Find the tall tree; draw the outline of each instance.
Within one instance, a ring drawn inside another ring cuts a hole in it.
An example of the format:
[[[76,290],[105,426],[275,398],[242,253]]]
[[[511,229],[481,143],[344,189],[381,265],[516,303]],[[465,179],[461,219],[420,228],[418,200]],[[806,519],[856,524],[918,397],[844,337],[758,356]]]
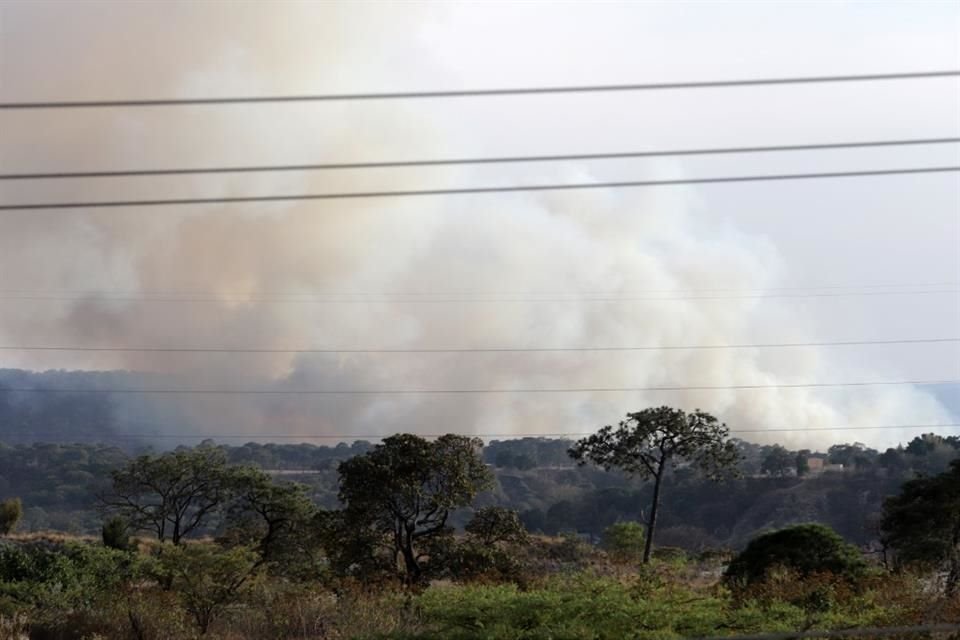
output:
[[[112,473],[112,489],[100,498],[107,508],[125,519],[132,529],[153,532],[161,542],[168,540],[178,546],[184,537],[202,528],[227,501],[231,486],[224,453],[218,449],[210,447],[200,447],[192,450],[180,450],[157,456],[146,455],[136,458],[125,467]]]
[[[340,499],[345,505],[344,517],[351,527],[376,532],[389,541],[395,567],[402,560],[407,582],[416,582],[421,579],[425,545],[431,539],[449,532],[447,521],[451,510],[469,505],[476,494],[492,485],[492,474],[478,455],[483,442],[477,439],[449,434],[432,441],[410,434],[401,434],[387,438],[367,453],[339,463]]]
[[[616,427],[607,425],[594,434],[577,442],[569,451],[570,456],[581,464],[592,462],[607,470],[618,469],[647,480],[653,479],[653,494],[649,507],[643,562],[648,563],[652,550],[663,481],[668,469],[678,462],[684,462],[699,470],[708,478],[717,480],[734,473],[740,455],[730,439],[727,427],[710,414],[697,410],[689,414],[681,410],[663,406],[628,414]]]
[[[945,565],[948,571],[946,586],[948,594],[955,594],[960,586],[960,460],[954,460],[948,471],[933,477],[921,477],[904,483],[899,496],[888,498],[884,505],[883,517],[881,525],[884,543],[895,550],[898,563],[906,564],[915,563],[939,567]]]

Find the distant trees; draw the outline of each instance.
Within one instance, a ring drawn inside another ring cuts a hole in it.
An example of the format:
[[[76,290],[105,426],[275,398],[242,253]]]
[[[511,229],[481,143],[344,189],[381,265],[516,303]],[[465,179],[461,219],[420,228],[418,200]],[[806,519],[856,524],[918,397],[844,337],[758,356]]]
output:
[[[884,505],[881,527],[884,543],[895,550],[897,562],[901,564],[918,564],[938,567],[945,566],[947,570],[946,591],[952,596],[960,587],[960,460],[953,460],[948,471],[933,477],[920,477],[903,484],[900,495],[888,499]]]
[[[794,570],[802,577],[815,573],[827,572],[853,578],[865,569],[866,565],[857,547],[848,543],[829,527],[819,524],[803,524],[760,535],[752,540],[744,550],[734,558],[724,574],[727,581],[733,584],[747,584],[762,581],[771,569],[778,567]]]
[[[778,445],[774,445],[764,458],[761,467],[761,471],[767,475],[776,476],[786,476],[796,469],[796,458],[785,447]]]
[[[796,473],[798,477],[802,477],[806,475],[810,472],[809,459],[811,451],[807,449],[798,451],[795,459]]]
[[[570,456],[581,464],[592,462],[607,470],[620,469],[628,473],[654,482],[653,495],[650,503],[643,562],[649,562],[652,548],[663,481],[670,467],[680,461],[687,463],[711,479],[719,479],[734,472],[740,456],[736,447],[730,440],[728,428],[713,416],[698,410],[688,414],[681,410],[664,406],[627,414],[616,428],[609,425],[602,428],[596,433],[577,442],[569,451]]]
[[[8,535],[13,532],[21,519],[23,514],[22,504],[20,498],[10,498],[0,502],[0,535]]]
[[[521,544],[527,542],[528,534],[515,510],[494,506],[480,508],[465,526],[466,533],[483,545],[491,546],[501,542]]]
[[[332,520],[344,533],[368,537],[372,534],[384,540],[391,553],[394,566],[402,562],[406,582],[419,582],[423,576],[422,560],[427,557],[426,548],[431,540],[449,533],[448,517],[452,509],[468,506],[477,493],[492,486],[492,474],[478,455],[483,443],[478,439],[449,434],[432,441],[410,434],[401,434],[386,438],[369,452],[341,462],[338,468],[340,476],[340,498],[345,506],[339,524]]]
[[[865,470],[873,467],[878,458],[878,452],[865,446],[864,444],[858,442],[851,444],[840,444],[831,446],[828,450],[828,459],[831,464],[841,464],[847,468],[855,468],[861,470]]]

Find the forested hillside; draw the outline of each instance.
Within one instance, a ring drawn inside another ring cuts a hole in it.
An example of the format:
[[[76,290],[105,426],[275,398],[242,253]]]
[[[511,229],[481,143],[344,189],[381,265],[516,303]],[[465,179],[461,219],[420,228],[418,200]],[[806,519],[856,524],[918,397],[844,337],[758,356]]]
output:
[[[665,481],[659,544],[694,549],[741,546],[757,531],[793,523],[815,521],[828,524],[848,539],[864,545],[876,538],[871,524],[878,516],[883,498],[896,492],[904,480],[917,474],[932,475],[943,471],[958,454],[959,439],[924,434],[900,448],[881,453],[858,444],[837,445],[822,453],[800,452],[739,441],[741,477],[721,484],[706,481],[688,469],[674,469]],[[495,470],[495,487],[477,497],[477,506],[498,505],[516,509],[528,530],[550,534],[577,532],[596,539],[614,521],[641,519],[641,508],[649,502],[650,485],[615,472],[609,473],[592,466],[576,466],[567,454],[570,440],[526,438],[489,442],[483,450],[483,460]],[[60,530],[75,533],[98,533],[102,520],[96,496],[109,485],[109,472],[128,462],[131,453],[105,444],[0,444],[0,498],[21,497],[24,509],[23,530]],[[308,486],[311,499],[323,508],[337,507],[337,463],[369,450],[372,444],[362,441],[332,446],[250,443],[240,446],[220,446],[230,463],[251,465]],[[820,473],[805,470],[818,465],[811,460],[844,468]],[[470,515],[457,511],[453,523],[461,526]]]

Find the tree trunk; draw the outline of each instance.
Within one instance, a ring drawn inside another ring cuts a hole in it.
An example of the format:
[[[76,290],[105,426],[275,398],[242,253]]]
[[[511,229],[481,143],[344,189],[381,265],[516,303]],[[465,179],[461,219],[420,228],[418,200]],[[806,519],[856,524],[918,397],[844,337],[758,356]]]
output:
[[[643,563],[648,565],[652,551],[656,521],[660,499],[661,484],[664,470],[664,466],[661,464],[655,477],[653,498],[649,518],[647,523],[646,536],[643,558]]]
[[[408,540],[401,550],[405,564],[406,576],[408,584],[413,585],[420,581],[421,573],[421,569],[411,544]]]

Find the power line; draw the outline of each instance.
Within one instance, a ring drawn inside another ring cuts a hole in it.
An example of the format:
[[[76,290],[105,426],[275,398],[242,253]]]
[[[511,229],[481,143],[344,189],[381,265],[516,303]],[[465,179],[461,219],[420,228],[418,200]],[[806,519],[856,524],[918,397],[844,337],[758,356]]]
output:
[[[112,346],[103,347],[31,345],[0,345],[0,350],[7,351],[99,352],[180,353],[265,354],[455,354],[478,353],[551,353],[574,352],[625,352],[691,350],[724,350],[770,348],[824,347],[879,345],[937,344],[960,342],[958,337],[880,340],[853,340],[847,341],[686,345],[612,346],[552,347],[402,348],[288,348],[204,347],[152,347]]]
[[[960,384],[960,380],[949,379],[945,380],[870,381],[823,383],[801,383],[683,386],[592,387],[556,388],[420,389],[345,389],[341,390],[265,389],[123,388],[47,388],[25,387],[0,387],[0,392],[27,393],[130,394],[185,395],[330,395],[353,396],[382,395],[474,395],[497,394],[551,394],[574,393],[664,392],[781,389],[858,387],[879,386],[927,386]]]
[[[308,434],[270,433],[190,433],[186,434],[166,433],[154,433],[112,432],[102,437],[144,439],[262,439],[289,440],[303,439],[320,440],[365,440],[382,439],[392,434],[346,433]],[[799,427],[779,427],[729,430],[729,434],[746,434],[767,433],[845,431],[955,428],[960,427],[960,423],[914,424],[892,424],[861,426]],[[459,434],[486,439],[507,438],[559,438],[591,436],[596,431],[580,431],[578,432],[512,432]],[[7,435],[26,435],[52,437],[63,436],[63,431],[14,431],[0,432],[0,437]],[[435,438],[446,434],[441,433],[417,433],[420,437]],[[155,425],[139,425],[143,427],[151,427]]]
[[[314,102],[405,99],[481,97],[523,95],[626,92],[660,90],[698,89],[777,85],[835,83],[941,78],[960,76],[960,69],[909,72],[845,75],[787,77],[674,82],[568,86],[449,90],[366,93],[310,94],[274,96],[218,97],[167,99],[146,99],[11,102],[0,103],[0,109],[53,109],[76,108],[176,106],[197,105]]]
[[[248,303],[295,304],[357,304],[361,305],[382,304],[438,304],[461,303],[554,303],[569,302],[573,303],[618,302],[695,301],[783,298],[832,298],[910,295],[935,295],[960,293],[960,287],[946,289],[914,289],[879,291],[814,292],[806,293],[769,293],[734,295],[641,296],[631,295],[604,294],[578,297],[571,294],[559,297],[416,297],[350,298],[243,296],[190,295],[167,297],[148,295],[98,295],[95,291],[85,295],[0,295],[0,304],[4,301],[76,301],[109,302],[184,303],[224,303],[229,302]]]
[[[0,180],[68,179],[81,178],[100,178],[265,172],[340,170],[483,164],[522,163],[619,159],[703,155],[737,154],[901,146],[946,144],[960,142],[960,137],[937,138],[784,145],[642,151],[545,155],[382,161],[215,167],[120,170],[0,174]]]
[[[299,292],[280,292],[264,293],[258,296],[249,296],[235,292],[218,294],[208,291],[148,291],[128,289],[93,289],[81,290],[59,289],[0,289],[0,295],[12,294],[39,295],[71,295],[81,297],[119,295],[126,297],[134,296],[141,297],[155,296],[172,297],[205,297],[249,299],[253,297],[260,298],[288,298],[299,299],[305,297],[380,297],[407,296],[412,297],[435,296],[471,296],[494,297],[525,296],[561,296],[584,295],[599,296],[653,294],[690,294],[725,292],[734,292],[740,294],[764,292],[874,289],[900,289],[946,287],[960,287],[960,281],[955,281],[926,282],[813,285],[778,287],[767,287],[760,289],[745,289],[741,287],[708,287],[693,289],[630,289],[625,291],[592,293],[588,292],[551,291],[541,292],[518,291],[423,291],[383,292],[327,291],[309,293]]]
[[[794,174],[781,174],[653,180],[558,184],[452,188],[445,189],[395,190],[359,192],[199,198],[152,199],[142,200],[76,202],[30,203],[0,205],[0,211],[52,210],[62,209],[128,207],[176,206],[204,204],[229,204],[323,200],[366,199],[522,192],[599,189],[604,188],[632,188],[703,184],[739,183],[752,182],[888,176],[941,173],[960,171],[960,166],[933,167]]]

